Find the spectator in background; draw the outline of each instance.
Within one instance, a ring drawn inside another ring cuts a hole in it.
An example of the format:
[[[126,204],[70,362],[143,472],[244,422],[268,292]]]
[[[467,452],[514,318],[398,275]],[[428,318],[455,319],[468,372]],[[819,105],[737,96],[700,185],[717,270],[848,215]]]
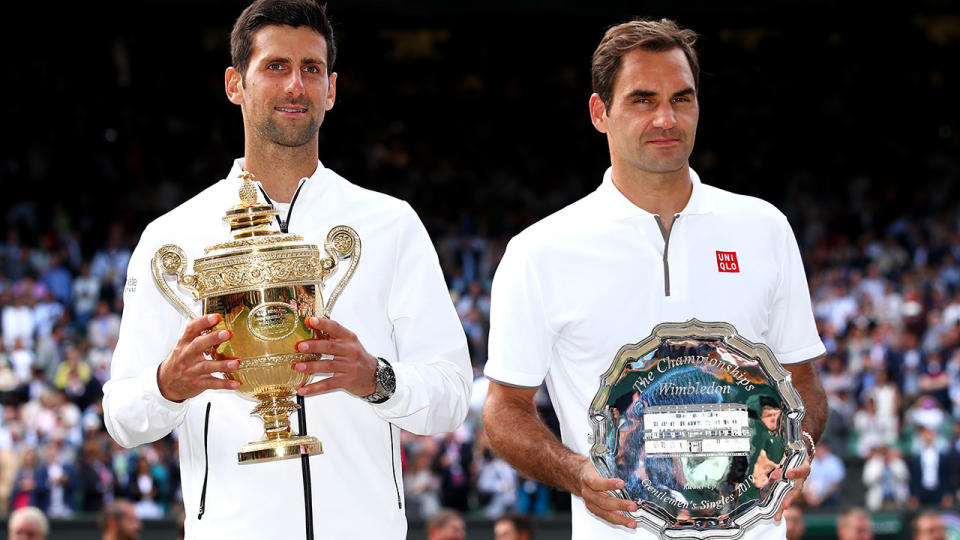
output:
[[[98,302],[95,315],[88,324],[87,331],[87,338],[92,348],[104,351],[111,351],[115,348],[119,334],[120,324],[120,316],[111,311],[109,303],[105,299]]]
[[[30,303],[34,300],[25,292],[14,295],[12,303],[3,307],[2,312],[2,322],[0,327],[2,331],[3,345],[7,350],[12,350],[18,338],[23,348],[29,349],[33,347],[35,328],[35,321]]]
[[[438,453],[436,457],[434,466],[439,473],[441,481],[441,506],[463,512],[469,511],[468,496],[473,484],[473,457],[472,444],[462,430],[457,431],[442,434]]]
[[[49,489],[46,468],[38,462],[36,448],[26,446],[21,457],[21,462],[14,481],[12,496],[12,509],[17,509],[29,506],[33,506],[43,509],[47,508],[49,501]]]
[[[806,527],[803,515],[803,511],[799,505],[792,505],[783,511],[783,518],[786,524],[786,540],[802,540],[806,531]]]
[[[119,499],[106,505],[100,517],[100,526],[103,532],[102,540],[138,540],[142,529],[142,523],[130,501]]]
[[[853,421],[853,429],[857,436],[857,455],[865,459],[875,448],[888,446],[895,443],[899,434],[899,423],[895,414],[879,414],[874,397],[868,397],[864,403],[863,407],[854,414]]]
[[[838,540],[873,540],[872,521],[869,515],[861,508],[854,507],[846,510],[839,515],[837,522],[837,534]]]
[[[118,223],[113,223],[109,230],[107,244],[95,253],[91,263],[91,273],[103,286],[99,296],[109,302],[116,298],[121,296],[126,278],[128,265],[131,253],[123,239],[123,227]]]
[[[912,528],[913,540],[946,540],[947,537],[945,524],[940,513],[936,512],[923,512],[914,520]]]
[[[37,302],[34,304],[33,311],[35,335],[38,340],[49,335],[54,326],[63,316],[65,312],[64,304],[54,298],[52,292],[48,290],[42,296],[37,298]]]
[[[831,445],[829,441],[821,440],[818,446],[811,472],[803,486],[803,494],[807,504],[813,507],[832,506],[836,504],[839,491],[845,476],[845,468],[842,460],[831,451]]]
[[[494,524],[494,540],[533,540],[533,528],[531,520],[525,515],[514,513],[510,513],[497,520]]]
[[[135,510],[138,517],[144,519],[159,519],[163,517],[163,508],[158,504],[157,499],[160,489],[160,480],[156,475],[150,462],[146,456],[142,454],[137,459],[135,472],[130,482],[132,499],[135,503]]]
[[[952,495],[946,488],[945,481],[948,477],[948,456],[937,446],[936,434],[932,428],[922,425],[917,432],[918,445],[917,454],[909,458],[909,466],[911,481],[911,492],[910,504],[913,509],[920,505],[938,505],[949,506],[952,502]]]
[[[47,518],[40,509],[32,506],[27,506],[16,510],[10,515],[8,522],[8,536],[9,540],[46,540],[49,533],[49,526]]]
[[[89,439],[84,442],[82,450],[82,457],[78,475],[82,503],[81,510],[86,513],[99,513],[106,502],[112,502],[115,484],[113,474],[105,459],[102,442],[93,439]]]
[[[441,509],[435,513],[427,522],[427,540],[465,540],[466,536],[466,525],[459,513],[451,509]]]
[[[93,315],[100,297],[100,291],[101,285],[97,278],[91,274],[90,265],[84,262],[81,267],[80,274],[74,279],[73,286],[73,305],[74,315],[78,325],[85,327],[88,321]]]
[[[64,450],[62,442],[58,441],[51,441],[45,448],[46,478],[49,491],[49,500],[46,510],[48,516],[58,518],[68,518],[73,515],[77,480],[70,453]]]
[[[878,511],[887,506],[891,506],[897,509],[902,509],[907,505],[910,495],[910,475],[907,465],[899,451],[895,446],[886,446],[873,449],[869,455],[863,470],[862,480],[863,486],[866,490],[865,499],[865,504],[870,511]]]
[[[518,476],[515,470],[505,461],[494,453],[489,447],[485,445],[480,454],[481,458],[478,468],[477,491],[480,503],[483,508],[483,515],[489,519],[500,517],[517,503]]]
[[[18,337],[14,338],[14,342],[9,353],[8,358],[16,378],[17,382],[21,384],[26,383],[31,379],[33,364],[34,366],[35,355],[32,349],[26,348],[23,337]]]
[[[436,452],[436,442],[427,437],[417,439],[418,443],[408,446],[412,449],[411,464],[404,473],[404,492],[407,504],[407,511],[411,517],[429,518],[441,508],[440,501],[440,479],[431,466]]]

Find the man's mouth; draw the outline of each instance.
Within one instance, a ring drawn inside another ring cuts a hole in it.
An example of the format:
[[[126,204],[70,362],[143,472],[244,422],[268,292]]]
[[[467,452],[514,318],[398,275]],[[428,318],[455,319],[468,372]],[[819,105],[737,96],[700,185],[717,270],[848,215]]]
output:
[[[275,110],[282,112],[289,113],[306,113],[307,109],[304,107],[294,107],[282,106],[280,107],[275,107]]]

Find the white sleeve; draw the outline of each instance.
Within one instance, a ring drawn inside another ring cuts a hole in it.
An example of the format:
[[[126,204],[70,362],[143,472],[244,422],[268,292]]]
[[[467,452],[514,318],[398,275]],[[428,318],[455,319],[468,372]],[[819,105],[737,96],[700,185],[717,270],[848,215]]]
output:
[[[171,402],[162,396],[157,385],[157,370],[159,365],[169,354],[175,345],[187,321],[162,293],[154,282],[150,266],[152,256],[159,245],[154,246],[147,240],[149,236],[149,226],[130,260],[124,294],[124,309],[121,321],[119,338],[111,363],[111,377],[104,386],[103,410],[106,427],[111,436],[121,445],[128,448],[160,439],[181,423],[187,412],[189,400],[182,403]]]
[[[812,310],[810,296],[804,268],[795,236],[785,217],[781,216],[782,222],[780,254],[780,274],[772,306],[767,342],[782,365],[800,363],[817,357],[825,353],[825,348],[817,332]]]
[[[488,378],[508,385],[532,388],[541,384],[550,366],[555,335],[547,318],[540,282],[522,246],[514,239],[509,244],[496,272],[491,293],[490,333],[485,374]]]
[[[425,229],[413,210],[405,204],[405,212],[397,226],[396,250],[392,281],[387,306],[388,316],[392,324],[398,362],[392,363],[396,377],[396,391],[385,403],[372,405],[380,417],[414,434],[426,435],[452,431],[459,427],[467,415],[472,379],[472,371],[465,335],[446,286],[435,250]]]

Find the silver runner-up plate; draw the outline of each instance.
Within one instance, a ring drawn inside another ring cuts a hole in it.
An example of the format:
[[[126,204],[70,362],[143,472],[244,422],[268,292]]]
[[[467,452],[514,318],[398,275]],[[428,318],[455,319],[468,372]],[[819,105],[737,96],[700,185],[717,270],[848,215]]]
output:
[[[800,425],[805,409],[789,375],[768,347],[742,338],[731,324],[690,320],[684,323],[659,323],[645,340],[619,349],[588,412],[593,425],[591,460],[602,477],[623,479],[626,487],[609,493],[619,498],[635,502],[640,508],[629,515],[641,526],[669,539],[740,538],[754,523],[773,517],[795,481],[785,478],[786,470],[800,466],[807,456]]]

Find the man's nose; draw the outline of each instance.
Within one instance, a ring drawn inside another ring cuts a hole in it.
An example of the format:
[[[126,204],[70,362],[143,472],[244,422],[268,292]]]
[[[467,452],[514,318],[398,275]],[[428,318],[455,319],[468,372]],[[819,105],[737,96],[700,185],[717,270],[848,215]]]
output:
[[[676,125],[676,117],[672,101],[664,101],[659,104],[655,112],[655,116],[653,124],[656,127],[662,129],[670,129]]]
[[[299,70],[292,70],[286,84],[286,93],[296,96],[304,93],[304,88],[302,80],[302,75]]]

